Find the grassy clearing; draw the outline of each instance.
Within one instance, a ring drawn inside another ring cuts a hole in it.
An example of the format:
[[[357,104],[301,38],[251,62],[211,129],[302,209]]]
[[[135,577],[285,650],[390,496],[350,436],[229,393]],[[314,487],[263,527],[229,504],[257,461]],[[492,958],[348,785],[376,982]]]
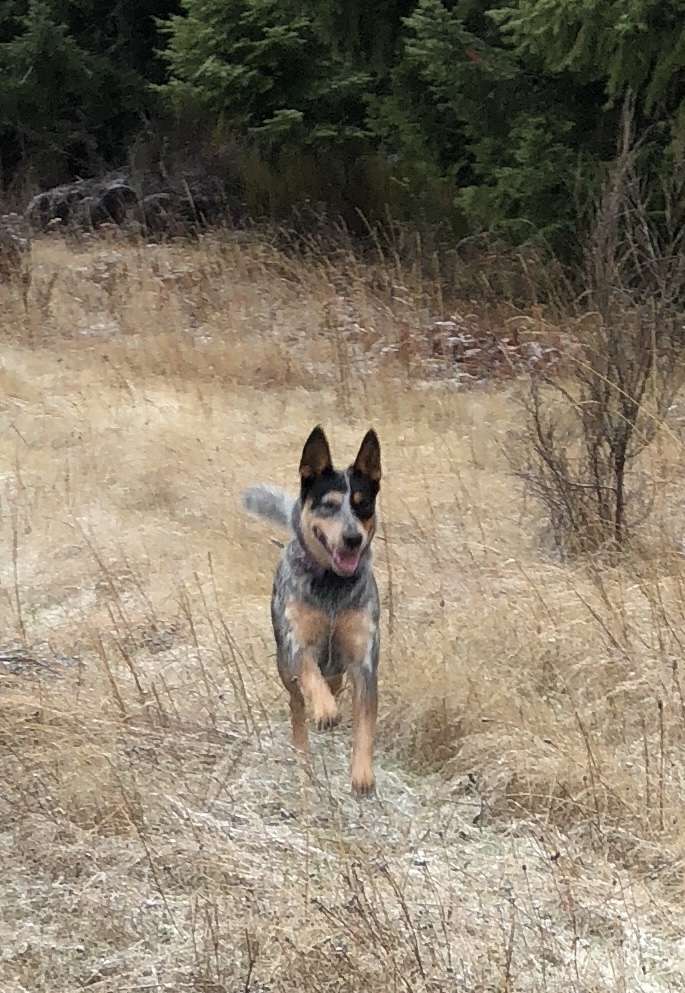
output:
[[[551,554],[543,519],[510,476],[506,454],[520,424],[515,385],[458,391],[448,379],[420,374],[418,333],[425,324],[428,288],[342,260],[297,264],[266,246],[208,241],[197,247],[71,247],[48,241],[38,245],[29,318],[11,288],[3,288],[0,370],[0,607],[4,634],[0,646],[0,988],[8,991],[135,990],[487,991],[494,990],[660,991],[685,989],[685,942],[682,931],[685,698],[680,668],[685,630],[680,409],[641,465],[655,485],[655,511],[624,565],[561,564]],[[290,751],[285,697],[275,675],[267,601],[281,535],[240,513],[239,491],[259,479],[292,487],[303,438],[320,420],[340,461],[352,453],[369,423],[378,427],[384,449],[383,523],[376,555],[384,612],[377,800],[359,803],[349,793],[349,718],[333,734],[313,735],[313,770],[307,774]]]

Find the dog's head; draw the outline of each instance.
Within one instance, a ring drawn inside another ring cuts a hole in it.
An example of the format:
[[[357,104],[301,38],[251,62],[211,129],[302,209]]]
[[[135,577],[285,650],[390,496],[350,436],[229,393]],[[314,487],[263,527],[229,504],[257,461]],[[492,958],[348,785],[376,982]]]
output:
[[[323,429],[318,425],[311,433],[305,444],[300,464],[301,494],[301,509],[300,522],[301,538],[308,552],[320,566],[344,577],[352,576],[356,572],[363,554],[372,541],[376,527],[376,498],[380,488],[381,472],[380,443],[374,430],[369,430],[363,440],[354,462],[347,470],[339,471],[333,467],[329,445]]]

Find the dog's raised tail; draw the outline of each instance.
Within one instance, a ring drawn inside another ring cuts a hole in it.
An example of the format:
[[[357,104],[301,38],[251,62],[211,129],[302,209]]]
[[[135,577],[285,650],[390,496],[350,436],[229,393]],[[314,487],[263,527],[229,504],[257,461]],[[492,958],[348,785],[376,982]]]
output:
[[[290,528],[293,510],[295,503],[295,498],[280,488],[266,484],[259,484],[246,489],[242,496],[243,507],[250,513],[259,517],[264,518],[285,528]]]

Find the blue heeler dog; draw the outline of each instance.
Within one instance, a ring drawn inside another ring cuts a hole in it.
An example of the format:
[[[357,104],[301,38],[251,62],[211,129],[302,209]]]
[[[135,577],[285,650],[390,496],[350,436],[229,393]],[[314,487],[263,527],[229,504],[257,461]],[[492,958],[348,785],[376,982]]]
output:
[[[353,697],[353,741],[351,775],[353,789],[361,795],[374,792],[373,748],[377,709],[377,670],[379,655],[379,596],[372,568],[371,544],[376,528],[376,501],[381,479],[380,443],[374,430],[367,431],[353,465],[341,472],[333,467],[329,445],[322,427],[316,426],[305,443],[299,469],[301,485],[299,500],[266,483],[249,488],[243,495],[244,506],[250,512],[291,529],[292,537],[284,550],[275,575],[270,605],[280,678],[289,693],[293,743],[301,751],[307,753],[306,705],[320,729],[333,727],[340,721],[336,701],[345,672],[350,678]]]

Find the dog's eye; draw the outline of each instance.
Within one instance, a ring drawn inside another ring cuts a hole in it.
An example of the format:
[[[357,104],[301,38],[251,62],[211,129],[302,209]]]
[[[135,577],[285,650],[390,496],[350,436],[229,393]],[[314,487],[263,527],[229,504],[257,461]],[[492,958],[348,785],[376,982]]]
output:
[[[323,500],[320,505],[320,509],[325,513],[334,513],[340,509],[340,503],[334,500]]]

